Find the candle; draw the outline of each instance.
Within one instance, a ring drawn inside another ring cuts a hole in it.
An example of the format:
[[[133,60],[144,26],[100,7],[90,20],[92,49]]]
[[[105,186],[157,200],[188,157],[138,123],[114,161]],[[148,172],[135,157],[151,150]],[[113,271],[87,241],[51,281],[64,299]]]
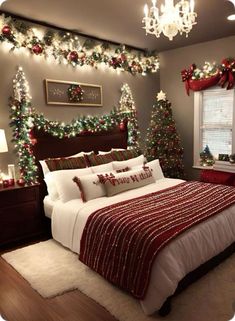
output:
[[[8,167],[8,174],[10,178],[16,180],[15,169],[15,168],[14,164],[9,164]]]

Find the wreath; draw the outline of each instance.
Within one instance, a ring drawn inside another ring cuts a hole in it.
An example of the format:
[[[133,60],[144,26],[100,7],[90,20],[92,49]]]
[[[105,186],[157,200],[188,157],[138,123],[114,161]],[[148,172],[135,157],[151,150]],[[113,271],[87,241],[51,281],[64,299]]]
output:
[[[82,101],[83,99],[84,90],[82,89],[80,85],[77,85],[73,84],[69,86],[67,91],[68,95],[68,98],[70,102],[75,102],[77,103]]]

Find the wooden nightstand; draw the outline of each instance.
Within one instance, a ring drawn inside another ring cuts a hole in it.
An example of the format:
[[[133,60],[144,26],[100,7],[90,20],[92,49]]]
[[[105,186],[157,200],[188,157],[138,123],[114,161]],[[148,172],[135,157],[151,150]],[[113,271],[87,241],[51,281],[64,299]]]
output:
[[[22,241],[36,236],[42,234],[44,229],[44,218],[43,213],[41,210],[39,198],[39,185],[33,185],[35,186],[24,187],[20,187],[16,186],[9,188],[1,188],[0,191],[0,247],[7,245],[11,243]]]

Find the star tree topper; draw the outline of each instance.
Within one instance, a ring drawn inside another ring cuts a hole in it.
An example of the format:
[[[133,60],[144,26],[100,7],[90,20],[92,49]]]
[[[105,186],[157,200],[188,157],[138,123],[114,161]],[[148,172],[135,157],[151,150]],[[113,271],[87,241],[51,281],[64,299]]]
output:
[[[166,99],[166,94],[161,90],[157,95],[157,99],[158,101],[163,100],[165,101]]]

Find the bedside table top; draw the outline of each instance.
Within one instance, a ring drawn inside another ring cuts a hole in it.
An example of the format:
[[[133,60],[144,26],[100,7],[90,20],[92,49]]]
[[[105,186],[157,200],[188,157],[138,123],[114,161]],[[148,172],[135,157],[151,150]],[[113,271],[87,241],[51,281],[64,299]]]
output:
[[[2,187],[4,186],[0,185],[0,192],[9,191],[23,189],[31,188],[35,187],[39,187],[40,185],[41,184],[37,184],[26,186],[20,186],[16,184],[15,185],[8,187]]]

